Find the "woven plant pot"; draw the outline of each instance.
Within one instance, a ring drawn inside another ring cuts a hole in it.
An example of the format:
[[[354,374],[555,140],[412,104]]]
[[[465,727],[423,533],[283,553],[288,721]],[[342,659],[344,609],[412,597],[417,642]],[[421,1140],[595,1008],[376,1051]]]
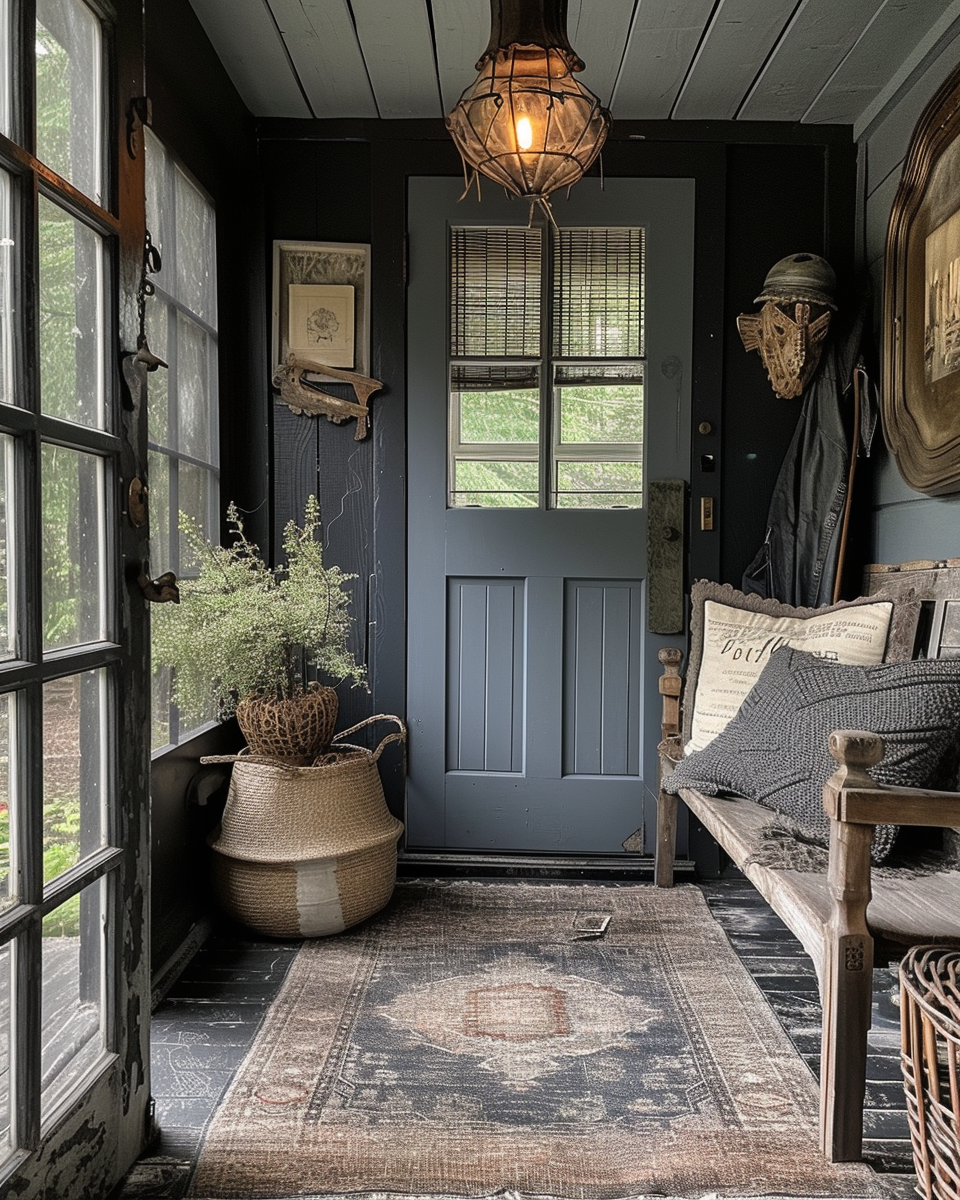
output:
[[[332,740],[338,712],[338,698],[335,689],[312,683],[304,692],[287,699],[247,695],[238,702],[236,712],[238,723],[252,755],[284,760],[293,765],[308,765],[327,750]]]
[[[376,763],[387,743],[405,740],[406,730],[398,718],[378,716],[369,719],[335,737],[333,750],[317,766],[298,766],[258,756],[244,755],[202,761],[234,761],[233,774],[220,828],[212,841],[214,890],[226,913],[258,932],[273,937],[315,937],[338,933],[378,912],[391,897],[396,877],[396,846],[404,827],[387,809]],[[377,720],[393,720],[400,729],[384,738],[375,751],[343,743],[340,739]]]

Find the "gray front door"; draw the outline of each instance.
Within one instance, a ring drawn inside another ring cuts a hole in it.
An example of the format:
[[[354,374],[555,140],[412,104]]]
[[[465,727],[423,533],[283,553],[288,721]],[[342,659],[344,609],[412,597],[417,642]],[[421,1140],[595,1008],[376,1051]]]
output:
[[[559,228],[528,229],[528,209],[485,188],[482,200],[459,201],[460,181],[420,178],[409,181],[408,408],[409,485],[408,714],[410,729],[407,848],[577,855],[621,853],[624,840],[652,823],[659,719],[656,652],[665,642],[646,633],[647,481],[688,477],[694,181],[666,179],[583,181],[554,206]],[[640,330],[621,330],[637,309]]]

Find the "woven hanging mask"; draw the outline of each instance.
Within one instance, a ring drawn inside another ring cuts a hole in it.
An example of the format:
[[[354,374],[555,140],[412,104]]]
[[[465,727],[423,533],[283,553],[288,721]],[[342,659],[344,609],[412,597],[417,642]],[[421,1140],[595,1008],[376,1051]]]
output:
[[[758,314],[742,314],[736,322],[746,351],[758,349],[776,396],[789,399],[800,396],[815,373],[829,329],[831,309],[803,302],[783,302],[779,304],[769,299]],[[811,320],[811,309],[824,309]]]

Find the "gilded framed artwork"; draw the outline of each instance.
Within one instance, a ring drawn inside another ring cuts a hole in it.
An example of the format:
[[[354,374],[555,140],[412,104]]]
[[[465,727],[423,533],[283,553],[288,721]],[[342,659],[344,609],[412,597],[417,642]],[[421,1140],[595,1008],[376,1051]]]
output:
[[[937,91],[914,130],[889,222],[884,271],[884,366],[882,411],[885,437],[906,482],[915,490],[933,495],[960,492],[960,70]]]
[[[370,246],[365,244],[295,242],[275,241],[273,263],[273,310],[272,365],[274,369],[286,362],[290,354],[303,354],[328,366],[353,370],[363,375],[369,375],[370,354],[369,339],[369,280]]]

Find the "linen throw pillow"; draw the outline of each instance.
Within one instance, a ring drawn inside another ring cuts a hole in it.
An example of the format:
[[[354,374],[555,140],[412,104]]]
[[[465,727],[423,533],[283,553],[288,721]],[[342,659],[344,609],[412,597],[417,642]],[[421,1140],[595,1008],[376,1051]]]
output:
[[[755,595],[747,595],[727,585],[698,580],[692,590],[691,649],[685,679],[683,722],[683,738],[685,753],[701,750],[725,727],[759,677],[774,650],[785,644],[843,664],[869,665],[885,661],[902,661],[911,658],[920,603],[911,597],[895,600],[884,596],[865,597],[819,609],[795,607]]]
[[[877,782],[916,787],[954,788],[960,756],[960,659],[934,659],[868,666],[842,665],[787,647],[774,653],[736,715],[706,748],[683,759],[663,781],[664,790],[675,793],[686,787],[709,795],[738,794],[786,815],[813,843],[829,845],[829,819],[823,810],[822,789],[838,766],[827,750],[829,735],[840,728],[877,732],[885,741],[885,756],[870,773]],[[883,861],[893,844],[897,828],[881,825],[875,833],[872,853],[875,862]]]

